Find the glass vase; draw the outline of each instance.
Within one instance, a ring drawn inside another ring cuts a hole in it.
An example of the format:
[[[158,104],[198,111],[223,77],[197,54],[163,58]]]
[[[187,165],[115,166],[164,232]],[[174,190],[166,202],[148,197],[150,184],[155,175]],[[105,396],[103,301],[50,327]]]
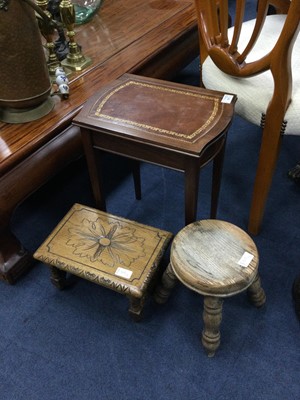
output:
[[[103,0],[73,0],[73,2],[75,10],[75,24],[78,25],[86,23],[90,21],[98,11],[100,9]]]

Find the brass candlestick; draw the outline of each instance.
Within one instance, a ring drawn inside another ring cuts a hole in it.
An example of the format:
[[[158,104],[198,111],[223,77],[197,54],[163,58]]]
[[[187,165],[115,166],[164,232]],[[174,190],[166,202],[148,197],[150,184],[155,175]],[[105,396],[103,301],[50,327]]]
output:
[[[69,39],[69,52],[65,60],[61,62],[62,65],[76,71],[81,71],[91,64],[91,59],[87,57],[83,56],[79,47],[75,40],[75,36],[76,34],[74,30],[75,20],[75,11],[74,6],[70,0],[62,0],[60,4],[60,11],[61,19],[63,23],[67,29],[67,35]]]
[[[57,68],[61,65],[56,54],[55,49],[54,38],[55,30],[54,26],[44,19],[37,15],[38,24],[41,32],[46,41],[46,47],[48,51],[48,59],[47,63],[50,76],[51,80],[55,80],[55,72]],[[47,9],[48,4],[48,0],[36,0],[36,3],[49,18],[49,21],[51,21],[52,17],[51,13]]]

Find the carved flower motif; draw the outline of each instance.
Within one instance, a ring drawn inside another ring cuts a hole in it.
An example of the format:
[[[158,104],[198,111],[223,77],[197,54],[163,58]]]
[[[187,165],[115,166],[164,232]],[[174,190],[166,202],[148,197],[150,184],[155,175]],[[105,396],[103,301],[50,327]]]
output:
[[[98,261],[106,265],[112,267],[116,264],[121,264],[127,267],[138,258],[145,256],[144,247],[144,239],[135,235],[135,230],[127,226],[122,226],[120,222],[108,223],[98,218],[96,221],[91,221],[85,218],[82,222],[82,226],[73,228],[69,228],[70,237],[66,244],[75,248],[73,252],[76,256],[88,258],[92,262]]]

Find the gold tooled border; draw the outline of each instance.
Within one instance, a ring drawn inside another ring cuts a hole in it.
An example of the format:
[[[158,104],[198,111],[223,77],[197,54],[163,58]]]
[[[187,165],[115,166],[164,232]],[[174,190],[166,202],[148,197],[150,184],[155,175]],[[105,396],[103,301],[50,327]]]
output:
[[[127,124],[140,128],[147,129],[155,133],[165,134],[189,141],[191,141],[209,126],[209,125],[215,118],[219,108],[219,99],[215,97],[209,96],[204,95],[182,90],[169,88],[164,87],[145,83],[141,82],[130,81],[126,83],[119,86],[113,90],[106,96],[103,99],[99,104],[95,113],[96,116],[110,120]],[[160,90],[173,93],[177,93],[182,94],[193,97],[201,98],[201,99],[213,101],[214,105],[211,115],[203,125],[195,131],[188,135],[183,133],[172,131],[149,125],[135,122],[130,120],[123,119],[110,116],[101,112],[106,102],[116,93],[129,85],[141,86],[153,89]]]

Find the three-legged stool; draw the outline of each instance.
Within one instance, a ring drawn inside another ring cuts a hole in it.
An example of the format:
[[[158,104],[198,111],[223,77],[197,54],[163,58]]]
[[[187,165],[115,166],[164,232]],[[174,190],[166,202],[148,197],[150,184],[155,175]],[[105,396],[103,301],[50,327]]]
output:
[[[253,241],[245,231],[230,223],[218,220],[202,220],[191,224],[182,229],[176,236],[172,244],[170,263],[163,275],[161,283],[156,289],[155,298],[158,303],[165,303],[177,279],[190,289],[204,295],[204,309],[203,313],[204,327],[202,334],[202,343],[209,357],[213,356],[220,344],[220,325],[222,317],[222,310],[223,298],[231,296],[246,290],[252,303],[258,308],[265,303],[265,293],[261,286],[258,271],[259,258],[257,249]]]

